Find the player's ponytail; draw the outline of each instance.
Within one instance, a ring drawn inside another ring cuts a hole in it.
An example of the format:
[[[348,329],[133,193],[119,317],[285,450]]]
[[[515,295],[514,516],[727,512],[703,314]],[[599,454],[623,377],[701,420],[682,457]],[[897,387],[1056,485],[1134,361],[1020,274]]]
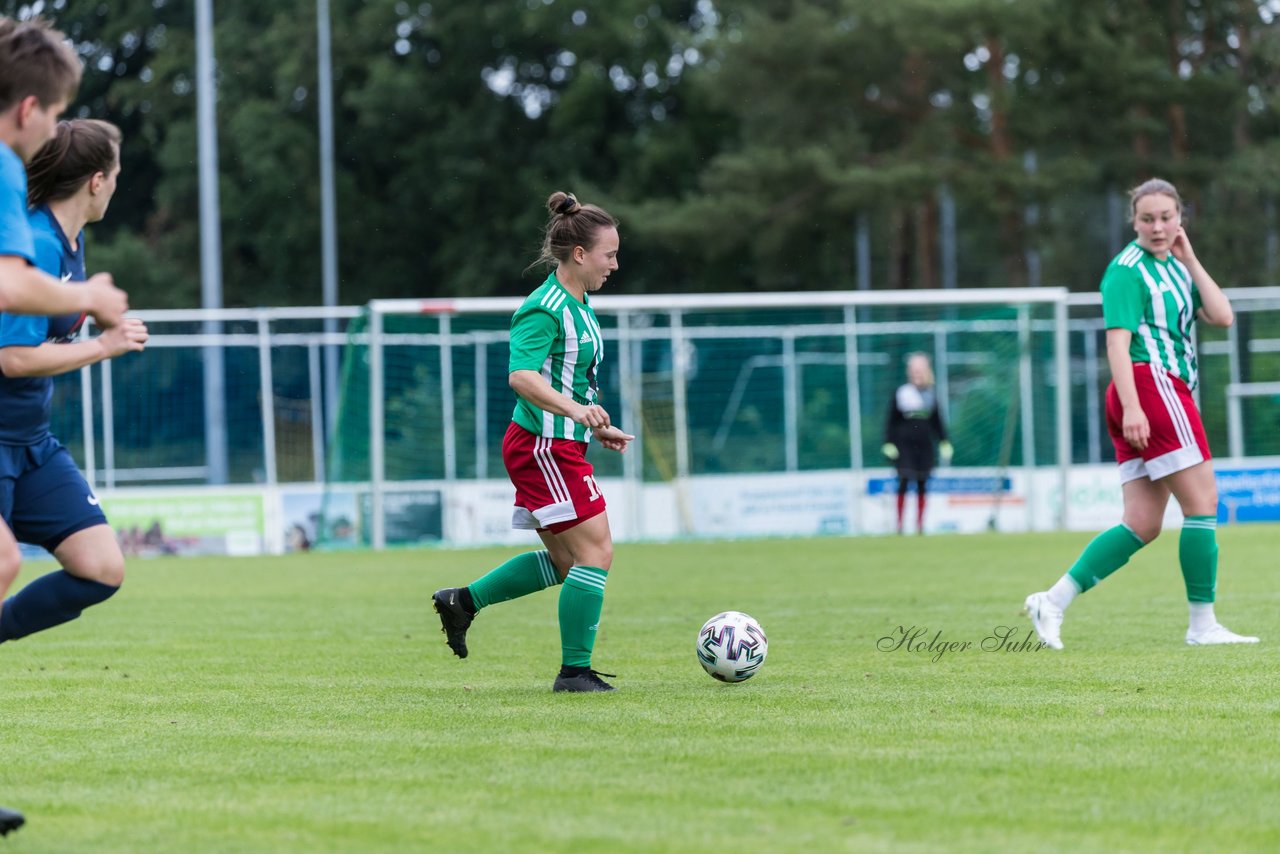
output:
[[[59,122],[55,137],[42,146],[28,165],[28,206],[32,208],[71,197],[97,173],[108,173],[118,163],[122,134],[114,124],[89,118]]]

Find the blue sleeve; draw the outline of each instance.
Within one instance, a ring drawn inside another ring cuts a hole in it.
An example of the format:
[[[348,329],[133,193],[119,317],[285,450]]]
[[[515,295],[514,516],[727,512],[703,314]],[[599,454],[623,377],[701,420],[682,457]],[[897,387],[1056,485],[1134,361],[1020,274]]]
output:
[[[26,207],[25,174],[9,168],[5,165],[0,165],[0,255],[16,255],[34,264],[35,256],[32,233],[28,220]]]
[[[5,313],[0,313],[0,348],[11,346],[39,346],[48,339],[49,318],[44,316],[22,316]]]

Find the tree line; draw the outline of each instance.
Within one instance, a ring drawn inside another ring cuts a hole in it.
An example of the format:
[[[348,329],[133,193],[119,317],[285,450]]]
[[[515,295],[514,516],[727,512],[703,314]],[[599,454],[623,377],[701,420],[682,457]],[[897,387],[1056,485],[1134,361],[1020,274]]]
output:
[[[1277,285],[1280,275],[1276,198],[1280,188],[1280,5],[1269,0],[698,0],[332,0],[340,302],[353,305],[374,297],[514,295],[530,290],[548,193],[563,188],[610,209],[622,222],[621,274],[610,279],[611,291],[630,293],[713,291],[1046,285],[1093,289],[1110,255],[1127,239],[1125,189],[1156,174],[1183,189],[1196,250],[1223,285]],[[126,134],[120,188],[106,221],[92,227],[89,267],[114,271],[138,307],[188,307],[200,304],[194,8],[191,0],[67,0],[38,4],[0,0],[5,14],[44,13],[73,39],[86,63],[85,83],[70,113],[110,119]],[[315,0],[215,0],[224,304],[237,306],[320,303],[320,207]]]

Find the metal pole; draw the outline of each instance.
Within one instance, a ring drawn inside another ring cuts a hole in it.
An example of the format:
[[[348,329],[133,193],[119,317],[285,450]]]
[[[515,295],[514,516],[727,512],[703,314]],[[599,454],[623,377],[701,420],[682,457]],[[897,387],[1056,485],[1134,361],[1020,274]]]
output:
[[[676,483],[677,497],[685,511],[680,514],[680,532],[687,535],[692,533],[692,521],[684,497],[690,470],[690,444],[687,396],[687,348],[689,344],[684,333],[682,313],[677,310],[671,312],[673,425],[676,460]]]
[[[637,368],[631,332],[631,314],[624,311],[618,314],[617,342],[618,362],[619,366],[617,393],[619,402],[619,423],[623,429],[637,435],[637,447],[622,457],[623,475],[628,491],[628,529],[634,537],[641,529],[640,487],[642,483],[642,458],[638,445],[643,439],[643,430],[637,428],[636,398],[640,393],[642,378]]]
[[[104,474],[105,484],[108,489],[115,488],[115,482],[114,411],[113,395],[112,368],[110,360],[101,361],[103,424],[104,463]]]
[[[201,251],[201,286],[202,308],[222,308],[222,284],[218,153],[216,132],[216,68],[214,62],[212,0],[196,0],[196,72]],[[228,480],[224,354],[221,346],[205,346],[202,351],[206,454],[209,482],[219,484]],[[205,335],[220,335],[221,322],[210,320],[203,323]]]
[[[1097,333],[1092,329],[1085,329],[1083,333],[1085,368],[1085,378],[1086,424],[1088,443],[1088,459],[1090,463],[1101,463],[1100,421],[1102,417],[1098,389],[1100,382],[1098,355]]]
[[[1028,528],[1031,528],[1034,517],[1034,501],[1035,491],[1032,481],[1035,469],[1034,418],[1034,392],[1031,353],[1031,319],[1029,306],[1023,305],[1018,307],[1018,335],[1020,355],[1019,362],[1022,463],[1027,482],[1027,510]]]
[[[1071,398],[1071,380],[1068,326],[1068,307],[1065,295],[1054,307],[1055,323],[1055,350],[1058,357],[1056,367],[1057,392],[1056,396],[1058,457],[1060,482],[1059,511],[1057,523],[1059,529],[1066,529],[1068,522],[1069,475],[1072,461]]]
[[[326,469],[323,414],[321,365],[319,345],[312,343],[307,345],[308,357],[308,373],[310,398],[310,409],[313,467],[313,477],[316,482],[326,482]]]
[[[439,319],[441,388],[443,444],[443,460],[444,476],[447,481],[456,480],[457,468],[457,446],[451,333],[451,323],[449,314],[442,314]]]
[[[83,454],[85,477],[91,488],[94,487],[96,476],[96,447],[94,429],[94,416],[92,374],[91,366],[84,366],[80,371],[82,403],[82,426],[84,437]]]
[[[796,357],[795,336],[788,330],[782,335],[783,355],[782,369],[783,373],[783,391],[784,447],[785,469],[788,473],[798,471],[798,447],[800,384],[799,370]]]
[[[488,408],[487,358],[487,345],[482,336],[475,336],[475,373],[474,377],[475,393],[474,433],[475,453],[475,480],[487,480]]]
[[[845,307],[843,311],[847,405],[847,416],[849,428],[850,462],[853,475],[853,490],[851,510],[853,533],[862,533],[862,495],[864,487],[861,415],[857,313],[853,307]]]
[[[322,302],[326,307],[337,306],[338,291],[334,124],[333,111],[332,60],[329,0],[317,0],[317,86],[318,92],[321,218],[322,286]],[[325,397],[328,415],[327,422],[331,436],[337,409],[339,378],[339,352],[337,347],[328,344],[325,348]],[[324,332],[337,332],[337,318],[327,316],[324,321]]]
[[[382,343],[383,315],[377,308],[370,308],[368,353],[369,357],[370,433],[369,442],[370,456],[371,518],[371,545],[375,550],[385,549],[385,521],[383,517],[383,500],[385,449],[384,444],[385,432],[383,404],[384,381],[383,374],[383,347]]]
[[[945,328],[940,328],[934,332],[934,350],[935,395],[939,411],[945,424],[949,422],[949,358],[948,343],[949,335]]]
[[[274,486],[277,482],[277,470],[275,424],[271,340],[268,319],[263,316],[258,319],[259,374],[264,458],[264,476],[266,484]]]

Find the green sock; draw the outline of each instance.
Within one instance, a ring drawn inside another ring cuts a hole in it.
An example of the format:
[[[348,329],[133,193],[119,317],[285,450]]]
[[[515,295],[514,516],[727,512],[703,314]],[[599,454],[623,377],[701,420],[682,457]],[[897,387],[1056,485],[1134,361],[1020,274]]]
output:
[[[1218,549],[1216,541],[1216,516],[1206,515],[1202,516],[1189,516],[1185,518],[1180,538],[1179,549],[1180,563],[1189,602],[1213,603],[1215,598]]]
[[[559,620],[562,643],[562,665],[589,668],[602,608],[607,571],[600,568],[575,565],[570,570],[564,582],[559,601]]]
[[[1120,524],[1097,535],[1088,545],[1068,573],[1083,592],[1088,590],[1124,565],[1145,543],[1127,526]]]
[[[520,554],[502,564],[471,584],[468,588],[477,611],[484,607],[527,595],[561,583],[560,577],[546,550]]]

